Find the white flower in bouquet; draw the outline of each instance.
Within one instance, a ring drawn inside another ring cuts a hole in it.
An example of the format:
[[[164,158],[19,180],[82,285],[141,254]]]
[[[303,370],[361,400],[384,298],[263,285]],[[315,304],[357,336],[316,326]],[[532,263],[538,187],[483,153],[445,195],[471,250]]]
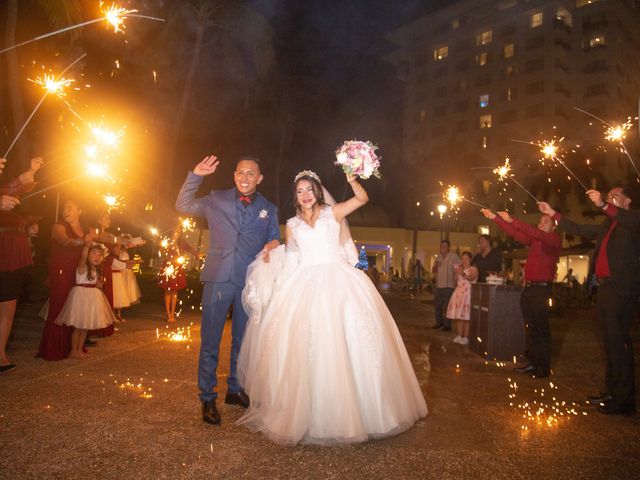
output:
[[[381,175],[379,171],[380,163],[380,158],[376,155],[375,151],[378,147],[374,145],[369,141],[365,142],[354,140],[350,141],[345,141],[342,146],[336,150],[336,165],[340,165],[345,173],[356,176],[362,179],[368,179],[373,175],[380,179]]]

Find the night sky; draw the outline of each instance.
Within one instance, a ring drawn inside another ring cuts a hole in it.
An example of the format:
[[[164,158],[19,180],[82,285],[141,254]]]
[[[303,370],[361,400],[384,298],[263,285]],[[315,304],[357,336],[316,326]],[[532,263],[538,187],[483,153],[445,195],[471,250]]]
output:
[[[310,168],[318,172],[338,200],[349,194],[341,173],[333,164],[335,148],[345,140],[355,138],[378,143],[383,160],[383,179],[366,181],[373,204],[391,212],[402,203],[403,172],[396,167],[401,154],[402,118],[402,84],[396,79],[394,67],[382,59],[393,47],[384,38],[385,33],[421,13],[451,2],[421,2],[414,0],[368,0],[203,2],[146,0],[118,3],[168,20],[164,23],[128,18],[126,34],[115,34],[99,24],[77,30],[75,36],[63,35],[35,43],[17,50],[23,76],[34,75],[33,61],[61,68],[82,53],[88,53],[80,68],[89,87],[75,94],[71,106],[85,117],[99,117],[126,128],[121,174],[131,208],[160,199],[169,209],[186,172],[206,154],[215,153],[223,160],[220,169],[204,185],[213,188],[230,188],[236,158],[248,152],[263,159],[265,179],[260,191],[281,206],[283,219],[289,214],[290,181],[297,171]],[[75,126],[80,123],[58,101],[47,101],[28,129],[28,146],[32,155],[41,154],[60,165],[40,178],[43,185],[74,174],[70,159],[79,148]],[[209,18],[184,117],[180,127],[176,128],[177,114],[194,53],[198,25],[197,8],[203,4],[220,6]],[[55,29],[36,2],[19,1],[18,42]],[[22,87],[27,114],[40,96],[27,81]],[[97,17],[97,2],[83,1],[80,21]],[[13,130],[6,106],[3,110],[4,137],[0,141],[5,146],[11,141]],[[88,190],[86,185],[68,185],[71,195]],[[8,88],[2,77],[2,105],[7,105]]]

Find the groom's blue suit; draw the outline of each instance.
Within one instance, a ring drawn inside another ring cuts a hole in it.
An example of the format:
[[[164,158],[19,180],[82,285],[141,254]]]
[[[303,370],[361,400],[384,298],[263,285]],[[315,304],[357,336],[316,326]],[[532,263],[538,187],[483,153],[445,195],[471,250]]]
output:
[[[229,393],[238,393],[241,389],[236,376],[236,363],[248,316],[242,307],[241,294],[244,287],[247,268],[267,242],[280,238],[277,208],[258,193],[250,204],[246,206],[239,200],[237,189],[211,191],[206,197],[194,198],[203,178],[190,171],[176,201],[176,209],[181,213],[207,218],[210,235],[207,255],[200,279],[205,283],[202,302],[201,344],[199,359],[198,380],[201,401],[205,402],[217,398],[215,388],[217,384],[216,372],[218,361],[219,346],[228,309],[233,302],[232,341],[229,373],[227,380]]]

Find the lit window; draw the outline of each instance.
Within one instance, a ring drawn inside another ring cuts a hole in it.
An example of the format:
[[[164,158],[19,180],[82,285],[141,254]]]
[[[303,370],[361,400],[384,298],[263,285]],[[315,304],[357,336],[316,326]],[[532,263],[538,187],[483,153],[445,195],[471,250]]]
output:
[[[604,35],[596,35],[589,40],[589,47],[594,48],[605,45],[605,39]]]
[[[476,39],[477,43],[478,46],[485,45],[491,42],[492,40],[492,30],[488,30],[477,35]]]
[[[484,94],[479,96],[479,104],[480,108],[485,108],[489,106],[489,98],[490,98],[489,94]]]
[[[476,55],[476,61],[478,65],[483,66],[487,64],[488,57],[487,52],[482,52]]]
[[[445,45],[444,47],[440,47],[436,48],[433,52],[433,59],[436,60],[441,60],[445,58],[449,55],[449,49],[450,48]]]
[[[441,46],[443,47],[436,48],[434,51],[434,60],[438,61],[443,59],[447,57],[448,55],[448,46]]]
[[[531,28],[535,28],[541,26],[543,23],[543,14],[542,12],[538,12],[533,14],[530,16],[530,26]]]
[[[514,56],[514,45],[515,44],[511,43],[506,45],[503,48],[503,57],[506,58],[510,58]]]
[[[510,102],[512,101],[512,92],[511,88],[508,88],[507,91],[507,101]]]
[[[451,20],[450,25],[452,30],[458,29],[460,25],[460,20],[457,18],[455,18]]]
[[[491,114],[486,114],[488,115],[482,115],[479,120],[480,124],[480,128],[491,128],[492,124],[492,118]]]
[[[597,2],[599,0],[576,0],[576,7],[578,8],[583,7],[587,5],[590,5]]]

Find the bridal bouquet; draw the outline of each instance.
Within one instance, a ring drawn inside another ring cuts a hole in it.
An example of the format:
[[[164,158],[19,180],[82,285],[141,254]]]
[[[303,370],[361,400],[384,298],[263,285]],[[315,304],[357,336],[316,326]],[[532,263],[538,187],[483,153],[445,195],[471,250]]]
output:
[[[345,173],[357,176],[362,179],[368,179],[373,175],[380,179],[381,175],[379,171],[380,163],[380,158],[376,155],[375,151],[378,147],[374,145],[369,141],[365,142],[354,140],[346,141],[336,151],[336,165],[340,165]]]

